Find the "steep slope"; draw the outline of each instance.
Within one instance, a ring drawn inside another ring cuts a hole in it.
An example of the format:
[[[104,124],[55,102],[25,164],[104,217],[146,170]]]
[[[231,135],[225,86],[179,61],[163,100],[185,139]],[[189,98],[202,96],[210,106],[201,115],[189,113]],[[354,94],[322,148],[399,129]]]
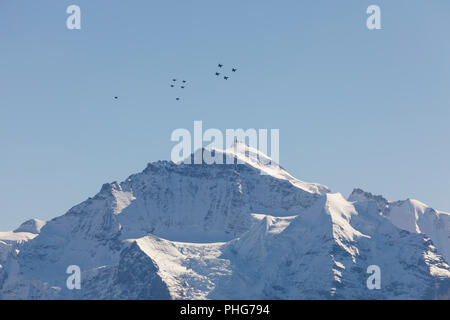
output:
[[[401,229],[414,233],[418,233],[426,235],[431,239],[438,250],[444,257],[446,261],[450,261],[450,214],[436,210],[416,200],[410,199],[402,201],[389,201],[380,196],[375,196],[360,189],[355,189],[349,197],[349,201],[357,203],[361,206],[366,205],[371,202],[375,204],[378,210],[396,226]]]
[[[237,298],[288,299],[398,299],[402,298],[413,299],[444,297],[450,293],[450,267],[437,252],[431,242],[423,236],[400,230],[375,211],[356,208],[339,194],[327,194],[313,206],[292,220],[289,225],[280,227],[285,221],[267,216],[252,230],[240,239],[230,243],[228,256],[235,264],[232,274],[232,280],[221,286],[222,291],[231,292],[234,287],[249,287],[238,291],[245,294]],[[368,265],[377,265],[381,268],[382,278],[382,290],[367,290],[366,280],[369,276],[366,272]]]
[[[130,241],[148,257],[157,274],[166,286],[171,298],[178,299],[425,299],[446,298],[450,292],[450,267],[437,252],[431,241],[422,235],[408,232],[396,227],[373,207],[356,207],[338,194],[323,195],[313,206],[296,216],[278,217],[253,213],[254,225],[239,238],[225,243],[206,243],[200,244],[175,242],[149,235],[142,238]],[[369,290],[365,284],[369,275],[366,271],[371,264],[381,268],[382,290]],[[114,288],[112,280],[105,282],[94,281],[101,288]],[[155,273],[153,271],[142,275],[143,279]]]
[[[158,274],[158,269],[151,258],[142,251],[137,242],[133,242],[121,252],[120,259],[117,266],[106,266],[97,268],[89,271],[83,274],[84,284],[84,288],[79,292],[74,292],[78,295],[71,295],[66,291],[66,295],[71,298],[94,299],[126,299],[149,300],[155,300],[172,299],[167,286]]]

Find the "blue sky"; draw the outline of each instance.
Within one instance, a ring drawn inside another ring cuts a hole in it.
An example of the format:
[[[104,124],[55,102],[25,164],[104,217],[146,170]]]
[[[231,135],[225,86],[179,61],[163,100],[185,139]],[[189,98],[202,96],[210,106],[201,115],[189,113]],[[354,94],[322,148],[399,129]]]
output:
[[[28,218],[49,219],[62,214],[74,205],[97,193],[104,182],[121,181],[131,174],[142,170],[148,162],[169,158],[174,143],[170,141],[170,133],[177,128],[193,129],[193,120],[202,120],[205,128],[280,128],[280,163],[300,180],[322,183],[347,196],[356,186],[393,200],[415,198],[441,210],[450,211],[450,171],[448,166],[450,129],[450,2],[446,0],[420,1],[349,0],[345,1],[252,0],[132,1],[24,1],[2,0],[0,6],[0,230],[12,229]],[[366,28],[366,7],[378,3],[382,13],[382,30],[370,31]],[[66,8],[72,4],[80,5],[82,14],[82,30],[66,29]],[[227,67],[236,66],[240,69],[229,81],[217,80],[214,75],[218,61]],[[169,84],[172,77],[185,78],[189,84],[178,103]]]

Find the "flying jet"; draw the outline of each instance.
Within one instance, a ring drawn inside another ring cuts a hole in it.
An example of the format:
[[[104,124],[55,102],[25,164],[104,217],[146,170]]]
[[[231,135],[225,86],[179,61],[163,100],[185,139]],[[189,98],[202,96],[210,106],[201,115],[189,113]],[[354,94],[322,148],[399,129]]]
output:
[[[222,64],[218,64],[218,67],[221,68],[224,66]]]
[[[216,72],[215,75],[218,76],[221,74],[218,72]]]
[[[181,100],[179,99],[181,98],[176,98],[177,101]]]
[[[119,98],[116,96],[113,98],[117,100]]]
[[[186,83],[186,81],[184,80],[181,82]]]
[[[232,72],[236,72],[238,70],[236,68],[232,68]]]
[[[227,80],[230,78],[228,76],[224,76],[224,79]]]
[[[178,80],[177,79],[173,79],[174,82]]]
[[[186,86],[181,86],[182,89],[186,88],[184,87]]]
[[[174,86],[175,85],[171,85],[172,89]]]

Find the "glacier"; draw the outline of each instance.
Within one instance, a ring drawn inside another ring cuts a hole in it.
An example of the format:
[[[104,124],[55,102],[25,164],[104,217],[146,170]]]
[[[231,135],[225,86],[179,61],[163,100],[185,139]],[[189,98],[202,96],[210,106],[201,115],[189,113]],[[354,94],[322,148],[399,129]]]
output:
[[[320,184],[304,182],[293,177],[281,167],[268,166],[267,156],[237,141],[229,150],[200,149],[195,152],[212,152],[235,160],[233,164],[178,164],[168,161],[150,162],[141,173],[133,174],[123,181],[104,184],[98,194],[75,206],[63,215],[46,222],[35,219],[27,221],[14,231],[0,232],[0,299],[450,299],[450,214],[436,210],[416,200],[392,201],[356,188],[348,198]],[[76,264],[81,270],[81,290],[68,290],[66,268]],[[366,271],[370,265],[378,265],[381,271],[381,290],[369,290],[365,284],[369,275]]]

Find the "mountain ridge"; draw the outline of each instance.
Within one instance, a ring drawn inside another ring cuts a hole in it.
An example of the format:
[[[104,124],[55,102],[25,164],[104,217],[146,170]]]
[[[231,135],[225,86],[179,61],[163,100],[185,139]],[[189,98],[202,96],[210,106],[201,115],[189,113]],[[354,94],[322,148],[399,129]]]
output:
[[[233,156],[232,164],[177,164],[167,161],[150,162],[141,173],[131,175],[121,183],[115,182],[104,184],[97,195],[73,207],[65,214],[47,222],[29,221],[14,231],[0,234],[0,299],[323,299],[444,299],[450,297],[450,224],[446,214],[415,201],[392,202],[356,188],[347,199],[322,185],[300,181],[279,167],[260,162],[258,153],[250,149],[250,157],[244,157],[249,148],[241,144],[231,150],[214,150],[222,157]],[[67,290],[65,283],[68,276],[65,272],[68,265],[78,265],[82,271],[82,290]],[[372,264],[379,265],[382,271],[382,290],[368,290],[366,268]],[[196,151],[204,153],[206,148]]]

